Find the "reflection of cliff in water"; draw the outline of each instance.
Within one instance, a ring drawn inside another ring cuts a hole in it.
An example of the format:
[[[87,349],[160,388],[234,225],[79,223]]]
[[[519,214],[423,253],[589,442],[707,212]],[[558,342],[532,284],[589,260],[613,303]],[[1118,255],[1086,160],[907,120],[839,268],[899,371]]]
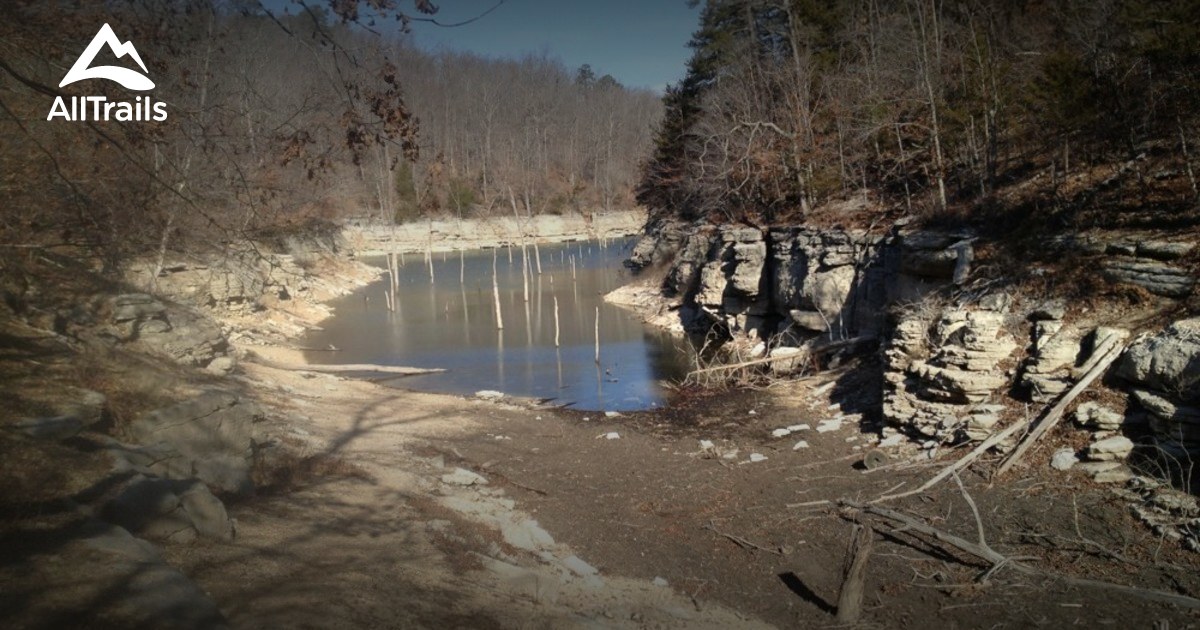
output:
[[[527,248],[529,275],[527,300],[520,248],[434,254],[432,284],[428,265],[421,255],[408,255],[400,272],[399,302],[394,313],[385,309],[385,278],[335,303],[336,315],[304,342],[309,347],[336,346],[341,352],[310,352],[310,361],[333,363],[371,363],[447,369],[444,373],[405,378],[392,383],[398,387],[452,393],[470,393],[489,388],[512,395],[549,398],[584,409],[629,410],[647,408],[665,403],[659,380],[681,378],[688,368],[684,342],[646,327],[627,311],[604,303],[602,296],[625,282],[620,262],[628,253],[628,240],[609,241],[606,248],[594,241],[540,247],[542,274],[538,274],[534,248]],[[493,264],[499,286],[503,329],[498,331],[492,286]],[[594,362],[597,307],[599,312],[600,364]],[[559,347],[555,347],[555,305],[557,300]]]

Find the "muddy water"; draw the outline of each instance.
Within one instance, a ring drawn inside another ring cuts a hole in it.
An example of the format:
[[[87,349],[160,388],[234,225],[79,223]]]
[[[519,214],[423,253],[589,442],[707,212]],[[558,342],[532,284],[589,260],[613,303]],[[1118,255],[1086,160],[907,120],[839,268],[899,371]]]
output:
[[[398,379],[389,384],[416,390],[469,394],[486,388],[517,396],[545,398],[586,410],[627,411],[662,406],[666,401],[662,382],[677,379],[687,372],[688,357],[683,342],[644,325],[627,311],[604,303],[601,296],[629,281],[621,265],[632,243],[623,239],[603,246],[594,241],[542,246],[540,276],[533,248],[529,248],[528,302],[522,272],[521,248],[433,254],[433,282],[423,254],[407,255],[400,271],[399,305],[395,313],[385,308],[385,278],[335,303],[336,315],[305,340],[306,347],[337,347],[340,352],[309,352],[308,360],[320,363],[370,363],[446,369],[444,373]],[[492,284],[494,266],[499,289],[503,329],[498,328]],[[600,362],[595,361],[597,308],[599,313]],[[558,347],[555,343],[555,299],[558,304]],[[368,261],[385,267],[383,259]]]

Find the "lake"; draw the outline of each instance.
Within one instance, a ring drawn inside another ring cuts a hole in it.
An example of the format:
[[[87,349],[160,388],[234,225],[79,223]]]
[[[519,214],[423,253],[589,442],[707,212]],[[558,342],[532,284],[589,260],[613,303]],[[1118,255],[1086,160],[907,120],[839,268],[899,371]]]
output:
[[[337,347],[339,352],[307,352],[305,358],[314,363],[368,363],[426,368],[445,368],[445,372],[385,381],[391,386],[424,391],[466,394],[494,389],[514,396],[548,399],[583,410],[626,411],[656,408],[667,403],[663,381],[677,381],[689,370],[688,342],[642,324],[632,312],[604,303],[602,296],[630,280],[622,264],[632,246],[632,239],[590,241],[540,246],[541,275],[532,246],[527,249],[530,270],[527,289],[522,273],[521,247],[433,254],[432,274],[423,254],[407,254],[400,269],[397,311],[386,309],[387,276],[334,303],[335,315],[307,337],[303,345],[316,348]],[[498,328],[493,283],[494,268],[499,291],[502,330]],[[599,364],[596,360],[597,308],[599,315]],[[555,343],[555,300],[558,305],[558,347]],[[384,257],[365,261],[386,268]]]

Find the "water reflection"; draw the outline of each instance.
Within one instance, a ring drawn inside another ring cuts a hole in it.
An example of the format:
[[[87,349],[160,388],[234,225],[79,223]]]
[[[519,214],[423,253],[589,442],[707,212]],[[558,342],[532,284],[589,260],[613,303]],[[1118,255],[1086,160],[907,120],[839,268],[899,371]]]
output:
[[[457,256],[410,257],[400,268],[396,312],[388,312],[382,297],[388,280],[381,280],[334,304],[337,314],[304,343],[312,347],[338,346],[339,353],[313,353],[307,358],[313,362],[364,363],[446,368],[445,373],[405,378],[394,383],[398,387],[454,393],[493,389],[515,395],[554,399],[584,409],[635,410],[665,403],[659,380],[680,378],[686,371],[687,359],[682,345],[658,330],[648,329],[627,311],[603,303],[601,296],[624,283],[621,264],[630,243],[623,241],[584,242],[528,248],[523,256],[519,248],[461,253]],[[597,329],[600,343],[599,362],[594,358]]]

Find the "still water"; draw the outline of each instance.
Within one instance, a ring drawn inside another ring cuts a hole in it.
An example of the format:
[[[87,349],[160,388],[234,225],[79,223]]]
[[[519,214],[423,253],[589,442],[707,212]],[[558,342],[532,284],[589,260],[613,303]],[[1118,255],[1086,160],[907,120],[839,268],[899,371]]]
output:
[[[398,387],[435,392],[468,394],[488,388],[512,395],[549,399],[584,410],[630,411],[664,405],[666,401],[661,382],[680,379],[688,370],[686,343],[641,323],[629,312],[603,302],[602,295],[629,281],[621,263],[632,244],[630,240],[613,240],[604,247],[596,241],[540,246],[541,271],[538,275],[534,249],[529,247],[528,302],[522,272],[521,247],[433,254],[433,280],[423,254],[408,254],[399,272],[398,307],[394,313],[385,308],[386,277],[334,303],[335,315],[307,337],[304,346],[324,348],[333,345],[339,352],[308,352],[307,360],[317,363],[369,363],[445,369],[443,373],[406,377],[388,383]],[[492,283],[494,267],[498,281],[503,329],[498,329]],[[599,311],[600,362],[595,361],[597,307]],[[555,299],[558,304],[559,346],[555,346]],[[383,258],[366,261],[386,267]]]

